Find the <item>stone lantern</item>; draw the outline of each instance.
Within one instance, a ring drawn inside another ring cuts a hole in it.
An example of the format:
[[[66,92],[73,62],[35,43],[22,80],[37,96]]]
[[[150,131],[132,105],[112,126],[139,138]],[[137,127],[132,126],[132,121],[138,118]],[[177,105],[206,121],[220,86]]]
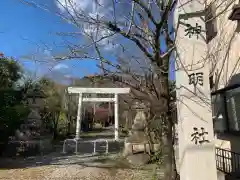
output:
[[[35,89],[27,93],[27,102],[29,109],[30,107],[30,112],[28,116],[20,127],[15,133],[15,135],[9,143],[9,149],[11,149],[16,154],[20,154],[24,153],[26,155],[35,155],[38,153],[42,153],[46,151],[50,151],[52,148],[51,141],[52,137],[51,136],[46,130],[42,122],[41,116],[39,111],[40,111],[41,106],[42,108],[44,104],[44,99],[45,97],[43,93],[37,89]]]
[[[42,122],[40,114],[40,108],[41,108],[43,104],[43,100],[44,96],[39,90],[35,89],[27,93],[27,103],[30,109],[30,112],[27,118],[24,123],[23,125],[22,123],[20,130],[19,129],[16,133],[17,139],[22,140],[27,140],[40,139],[42,128]]]
[[[27,101],[29,106],[32,107],[38,107],[40,108],[43,104],[43,100],[45,97],[43,93],[36,89],[35,89],[31,91],[30,91],[27,96]]]
[[[29,126],[31,132],[32,130],[31,135],[34,137],[31,137],[35,139],[39,139],[41,135],[41,131],[43,130],[41,117],[40,114],[40,108],[43,107],[44,103],[44,97],[45,97],[43,93],[40,90],[36,89],[35,89],[30,92],[29,92],[27,97],[28,99],[28,104],[30,108],[31,111],[29,115],[27,121],[27,123]]]
[[[159,142],[155,141],[154,135],[153,133],[155,132],[151,132],[151,128],[149,129],[150,122],[146,122],[148,121],[147,116],[148,111],[149,113],[149,108],[147,107],[145,103],[136,102],[133,107],[136,111],[136,113],[132,127],[132,129],[129,135],[125,140],[123,155],[126,157],[129,162],[135,165],[143,165],[149,162],[150,158],[150,154],[153,153],[157,152],[160,148],[160,146]]]
[[[127,156],[128,161],[133,164],[138,165],[142,165],[147,163],[150,159],[150,151],[149,140],[147,135],[145,131],[147,123],[146,118],[146,106],[142,103],[136,102],[134,106],[134,108],[136,111],[136,115],[132,126],[132,130],[128,138],[126,138],[124,146],[124,151],[123,153],[126,158]]]

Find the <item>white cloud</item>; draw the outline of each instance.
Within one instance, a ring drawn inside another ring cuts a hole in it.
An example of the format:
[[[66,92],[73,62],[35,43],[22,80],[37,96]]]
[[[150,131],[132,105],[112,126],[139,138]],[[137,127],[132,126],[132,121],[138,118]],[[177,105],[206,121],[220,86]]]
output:
[[[72,10],[72,7],[74,7],[74,9],[78,10],[82,9],[80,10],[85,10],[90,6],[91,2],[91,0],[60,0],[56,1],[56,3],[60,10],[64,12],[65,11],[67,10],[65,9]],[[72,12],[71,10],[70,12]]]
[[[111,14],[112,5],[112,1],[106,0],[58,0],[56,3],[59,8],[62,12],[68,12],[72,13],[73,16],[76,15],[74,12],[79,12],[83,11],[84,13],[90,17],[95,18],[98,16],[100,18],[106,20],[113,17]],[[86,24],[82,24],[82,29],[84,33],[93,37],[96,37],[96,41],[102,38],[103,37],[108,36],[112,33],[110,31],[102,28],[98,29],[96,25],[90,24],[84,23]],[[117,45],[113,43],[113,38],[109,37],[98,42],[98,43],[104,50],[109,51],[110,51],[118,46]],[[98,3],[95,2],[97,1]]]
[[[53,67],[53,70],[68,69],[69,67],[65,64],[59,63],[61,64],[57,64],[57,65]]]
[[[67,74],[63,76],[67,78],[71,78],[74,77],[70,74]]]
[[[43,54],[47,56],[48,57],[52,57],[51,52],[50,50],[46,50],[46,48],[43,52]]]

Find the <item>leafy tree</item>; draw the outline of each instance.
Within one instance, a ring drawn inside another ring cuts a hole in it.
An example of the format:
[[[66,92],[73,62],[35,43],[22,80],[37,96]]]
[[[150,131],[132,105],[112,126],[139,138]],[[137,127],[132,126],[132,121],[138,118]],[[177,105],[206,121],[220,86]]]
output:
[[[9,137],[10,136],[14,135],[15,131],[19,128],[24,119],[25,118],[26,118],[29,112],[29,110],[25,105],[23,99],[24,95],[24,91],[22,87],[21,86],[18,90],[16,87],[17,82],[21,77],[21,69],[17,62],[12,59],[9,59],[5,57],[0,57],[0,80],[1,84],[0,91],[0,130],[1,134],[0,139],[0,153],[2,152],[4,148],[8,141]]]
[[[11,58],[9,59],[5,57],[0,57],[0,77],[1,88],[12,88],[15,84],[21,77],[21,69],[18,63]]]
[[[41,112],[42,117],[46,124],[53,134],[53,138],[55,139],[57,138],[59,133],[58,130],[59,123],[65,114],[64,109],[64,97],[63,99],[64,93],[64,88],[60,86],[59,86],[52,81],[46,78],[41,78],[43,79],[39,80],[38,85],[40,89],[41,93],[42,91],[45,97],[44,100],[44,106]]]

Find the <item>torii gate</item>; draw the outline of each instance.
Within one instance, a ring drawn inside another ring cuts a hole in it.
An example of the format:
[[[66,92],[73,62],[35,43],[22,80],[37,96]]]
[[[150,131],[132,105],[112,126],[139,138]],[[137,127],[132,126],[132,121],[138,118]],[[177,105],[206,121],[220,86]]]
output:
[[[114,102],[114,106],[115,130],[115,140],[118,141],[119,139],[119,115],[118,110],[119,112],[118,103],[118,95],[121,94],[126,94],[130,93],[130,88],[87,88],[73,87],[69,87],[68,89],[68,93],[73,94],[79,94],[78,106],[77,117],[76,130],[76,134],[75,139],[78,140],[80,139],[81,123],[82,119],[82,102]],[[114,94],[114,98],[87,98],[83,97],[84,92],[85,94]]]

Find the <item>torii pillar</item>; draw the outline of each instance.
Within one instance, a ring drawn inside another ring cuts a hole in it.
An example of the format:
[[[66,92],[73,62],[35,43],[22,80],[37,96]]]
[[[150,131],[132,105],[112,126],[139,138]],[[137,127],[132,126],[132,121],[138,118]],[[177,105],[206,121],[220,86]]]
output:
[[[179,0],[175,12],[175,27],[177,28],[176,37],[176,44],[177,48],[176,59],[176,78],[178,119],[179,156],[178,163],[180,174],[180,180],[217,180],[217,173],[215,157],[215,148],[213,128],[209,79],[209,62],[205,59],[207,56],[207,46],[205,38],[206,33],[204,20],[205,16],[204,10],[205,8],[205,0]]]

